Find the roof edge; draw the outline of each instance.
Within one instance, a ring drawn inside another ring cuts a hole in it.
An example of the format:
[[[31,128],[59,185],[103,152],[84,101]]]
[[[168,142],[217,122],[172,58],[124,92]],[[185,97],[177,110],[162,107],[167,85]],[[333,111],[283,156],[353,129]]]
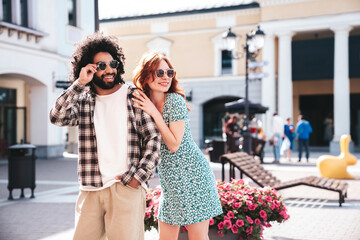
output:
[[[165,17],[170,17],[186,15],[193,14],[200,14],[216,12],[224,11],[241,10],[243,9],[258,8],[260,7],[259,3],[255,2],[252,2],[254,3],[222,7],[217,8],[203,9],[192,10],[176,12],[172,12],[156,14],[142,15],[137,16],[121,17],[105,19],[98,20],[101,23],[113,22],[126,21],[132,20],[147,19]]]

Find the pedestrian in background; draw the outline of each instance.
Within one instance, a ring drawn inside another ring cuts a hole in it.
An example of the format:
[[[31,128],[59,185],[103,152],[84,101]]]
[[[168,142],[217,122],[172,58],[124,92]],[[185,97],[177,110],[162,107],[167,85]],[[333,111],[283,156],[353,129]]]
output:
[[[50,121],[57,126],[78,126],[79,142],[78,172],[80,188],[75,211],[75,230],[73,239],[78,240],[90,239],[94,240],[103,239],[127,239],[140,240],[144,239],[144,221],[146,200],[145,195],[145,190],[147,183],[160,160],[160,152],[161,136],[152,118],[146,113],[140,109],[133,108],[132,97],[136,89],[125,84],[121,76],[124,72],[124,56],[116,37],[105,36],[99,33],[94,33],[78,44],[71,61],[72,65],[71,86],[59,96],[54,107],[50,110]]]
[[[237,116],[234,115],[229,119],[225,125],[226,141],[226,152],[229,153],[238,152],[239,150],[239,146],[237,143],[238,138],[239,140],[240,134],[240,128],[238,124],[238,120]]]
[[[161,148],[161,162],[158,169],[162,192],[160,199],[158,216],[160,240],[177,240],[180,226],[187,225],[189,240],[208,240],[209,220],[221,214],[222,210],[216,185],[215,178],[208,161],[195,143],[191,135],[189,122],[188,111],[183,92],[178,86],[175,70],[167,57],[157,53],[148,53],[143,56],[134,72],[133,82],[141,90],[134,100],[136,103],[135,107],[143,110],[153,117],[161,133],[163,141]]]
[[[299,115],[298,120],[298,122],[296,126],[296,133],[298,137],[299,154],[299,158],[298,161],[301,162],[302,155],[302,151],[303,145],[305,148],[307,162],[309,162],[309,141],[310,135],[312,132],[312,128],[309,122],[306,120],[305,119],[303,115]]]
[[[282,138],[284,134],[284,123],[283,119],[279,116],[277,112],[276,111],[273,115],[272,120],[272,141],[273,145],[274,157],[275,158],[274,163],[279,163],[281,155],[280,154],[280,150],[282,143]]]
[[[291,119],[289,116],[287,119],[286,117],[286,122],[284,126],[284,134],[288,139],[290,143],[289,149],[284,153],[284,158],[286,158],[287,157],[289,161],[291,160],[291,156],[293,148],[293,143],[294,139],[296,136],[294,125],[291,123]]]

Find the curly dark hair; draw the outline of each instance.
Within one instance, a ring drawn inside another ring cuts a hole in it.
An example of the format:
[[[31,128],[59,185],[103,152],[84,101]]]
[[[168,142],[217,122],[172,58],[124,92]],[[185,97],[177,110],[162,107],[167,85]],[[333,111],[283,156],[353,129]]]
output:
[[[80,72],[83,67],[90,63],[93,63],[93,59],[96,54],[100,52],[108,52],[114,59],[119,61],[119,65],[117,69],[117,74],[120,80],[120,83],[124,83],[124,81],[121,76],[121,75],[125,73],[124,70],[125,58],[121,48],[118,44],[118,39],[113,36],[106,36],[100,32],[95,32],[87,37],[86,39],[76,44],[76,49],[72,55],[71,63],[72,65],[72,70],[69,77],[70,82],[72,83],[79,78]]]

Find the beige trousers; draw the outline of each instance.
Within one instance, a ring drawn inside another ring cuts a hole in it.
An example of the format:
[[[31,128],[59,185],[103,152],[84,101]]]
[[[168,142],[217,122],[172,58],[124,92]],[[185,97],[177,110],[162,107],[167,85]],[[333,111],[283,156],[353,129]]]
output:
[[[141,186],[137,189],[126,186],[119,182],[114,184],[107,188],[99,191],[80,191],[76,204],[75,217],[75,227],[74,240],[101,240],[105,239],[112,240],[144,240],[144,224],[145,206],[146,202],[145,197],[145,191]]]

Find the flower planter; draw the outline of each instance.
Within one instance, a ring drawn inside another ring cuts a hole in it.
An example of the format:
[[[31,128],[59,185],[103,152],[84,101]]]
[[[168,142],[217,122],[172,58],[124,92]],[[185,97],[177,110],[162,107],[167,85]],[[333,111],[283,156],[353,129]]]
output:
[[[217,230],[213,229],[209,229],[209,240],[239,240],[240,236],[240,234],[238,234],[228,233],[224,234],[224,237],[220,237],[217,233]],[[181,232],[180,231],[178,240],[189,240],[187,232]]]
[[[210,228],[209,235],[209,240],[256,239],[263,239],[263,230],[272,226],[271,223],[276,222],[281,223],[289,219],[285,205],[277,191],[270,187],[259,188],[250,186],[241,179],[237,180],[233,180],[229,183],[219,181],[217,184],[219,196],[223,210],[223,214],[210,219],[209,224]],[[156,217],[158,212],[159,200],[161,193],[161,189],[155,189],[148,192],[146,198],[145,229],[158,228],[158,222]],[[182,232],[182,227],[180,227],[179,240],[189,239],[187,233]],[[219,236],[218,233],[219,232],[223,237]]]

